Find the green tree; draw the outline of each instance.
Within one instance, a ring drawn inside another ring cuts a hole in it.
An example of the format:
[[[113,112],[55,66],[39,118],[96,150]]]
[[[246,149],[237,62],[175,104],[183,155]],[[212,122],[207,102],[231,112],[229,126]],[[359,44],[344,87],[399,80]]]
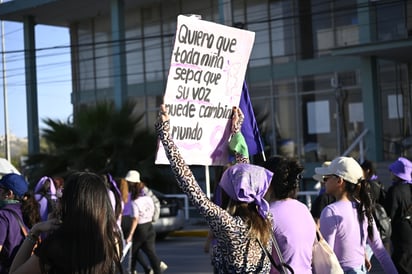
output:
[[[135,169],[144,168],[144,173],[148,176],[155,171],[154,158],[156,150],[157,139],[153,132],[145,129],[142,123],[143,115],[134,115],[134,106],[130,103],[125,104],[120,110],[116,110],[112,103],[101,103],[93,107],[84,108],[77,113],[72,123],[49,119],[43,120],[47,127],[42,131],[42,137],[48,145],[43,147],[41,153],[29,156],[26,162],[29,168],[27,174],[31,181],[37,181],[40,177],[57,175],[62,176],[73,170],[86,170],[98,173],[109,173],[115,176],[124,176],[128,169]]]

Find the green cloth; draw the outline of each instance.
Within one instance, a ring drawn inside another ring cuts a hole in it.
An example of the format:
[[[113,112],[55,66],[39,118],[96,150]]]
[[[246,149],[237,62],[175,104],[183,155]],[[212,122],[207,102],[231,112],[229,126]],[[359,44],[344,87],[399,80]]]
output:
[[[237,153],[244,155],[245,159],[249,157],[248,149],[244,136],[240,133],[242,132],[238,132],[233,135],[232,136],[230,140],[229,145],[230,152],[234,154]]]

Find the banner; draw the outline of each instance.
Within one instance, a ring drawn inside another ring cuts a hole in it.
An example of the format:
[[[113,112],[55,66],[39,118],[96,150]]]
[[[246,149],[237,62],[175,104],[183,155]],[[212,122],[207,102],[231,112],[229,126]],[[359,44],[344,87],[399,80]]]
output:
[[[188,165],[224,165],[228,163],[228,141],[230,133],[231,107],[239,105],[247,65],[254,41],[254,32],[231,27],[186,16],[180,15],[178,19],[174,45],[164,99],[164,103],[168,108],[171,126],[171,135]],[[162,146],[159,146],[155,164],[169,164]]]

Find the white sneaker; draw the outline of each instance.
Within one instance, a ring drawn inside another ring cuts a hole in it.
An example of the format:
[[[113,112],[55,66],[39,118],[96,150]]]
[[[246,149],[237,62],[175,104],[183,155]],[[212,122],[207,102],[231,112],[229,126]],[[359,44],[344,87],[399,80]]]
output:
[[[161,261],[160,264],[160,268],[163,273],[168,267],[168,266],[165,262]]]

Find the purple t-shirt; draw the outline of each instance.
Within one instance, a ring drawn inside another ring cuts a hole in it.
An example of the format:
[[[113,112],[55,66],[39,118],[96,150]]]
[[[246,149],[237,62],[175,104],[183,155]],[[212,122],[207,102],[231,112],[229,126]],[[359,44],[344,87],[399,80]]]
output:
[[[276,240],[283,256],[284,261],[292,267],[295,273],[304,274],[312,274],[311,262],[312,260],[312,249],[316,235],[316,226],[313,218],[309,210],[306,205],[295,199],[288,199],[272,202],[270,205],[270,211],[273,216],[273,227]],[[276,255],[275,251],[271,252]],[[272,273],[277,273],[272,270]]]
[[[367,219],[366,217],[360,227],[357,215],[356,203],[349,201],[337,201],[324,208],[320,217],[320,231],[325,239],[334,251],[344,271],[354,269],[364,265],[365,259],[365,254],[366,242],[368,242],[380,264],[386,273],[398,273],[389,255],[384,247],[375,223],[373,223],[373,232],[374,236],[372,241],[367,236]]]
[[[131,194],[129,193],[128,195],[128,199],[124,206],[122,213],[123,216],[130,216],[132,213],[132,207]]]
[[[0,263],[0,273],[6,273],[4,268],[10,266],[12,261],[16,254],[25,237],[22,232],[18,221],[16,218],[9,210],[13,210],[23,220],[21,211],[20,207],[21,205],[19,202],[14,204],[8,204],[1,209],[0,210],[0,245],[2,245],[2,249],[1,254],[7,258],[6,266],[5,266]]]

